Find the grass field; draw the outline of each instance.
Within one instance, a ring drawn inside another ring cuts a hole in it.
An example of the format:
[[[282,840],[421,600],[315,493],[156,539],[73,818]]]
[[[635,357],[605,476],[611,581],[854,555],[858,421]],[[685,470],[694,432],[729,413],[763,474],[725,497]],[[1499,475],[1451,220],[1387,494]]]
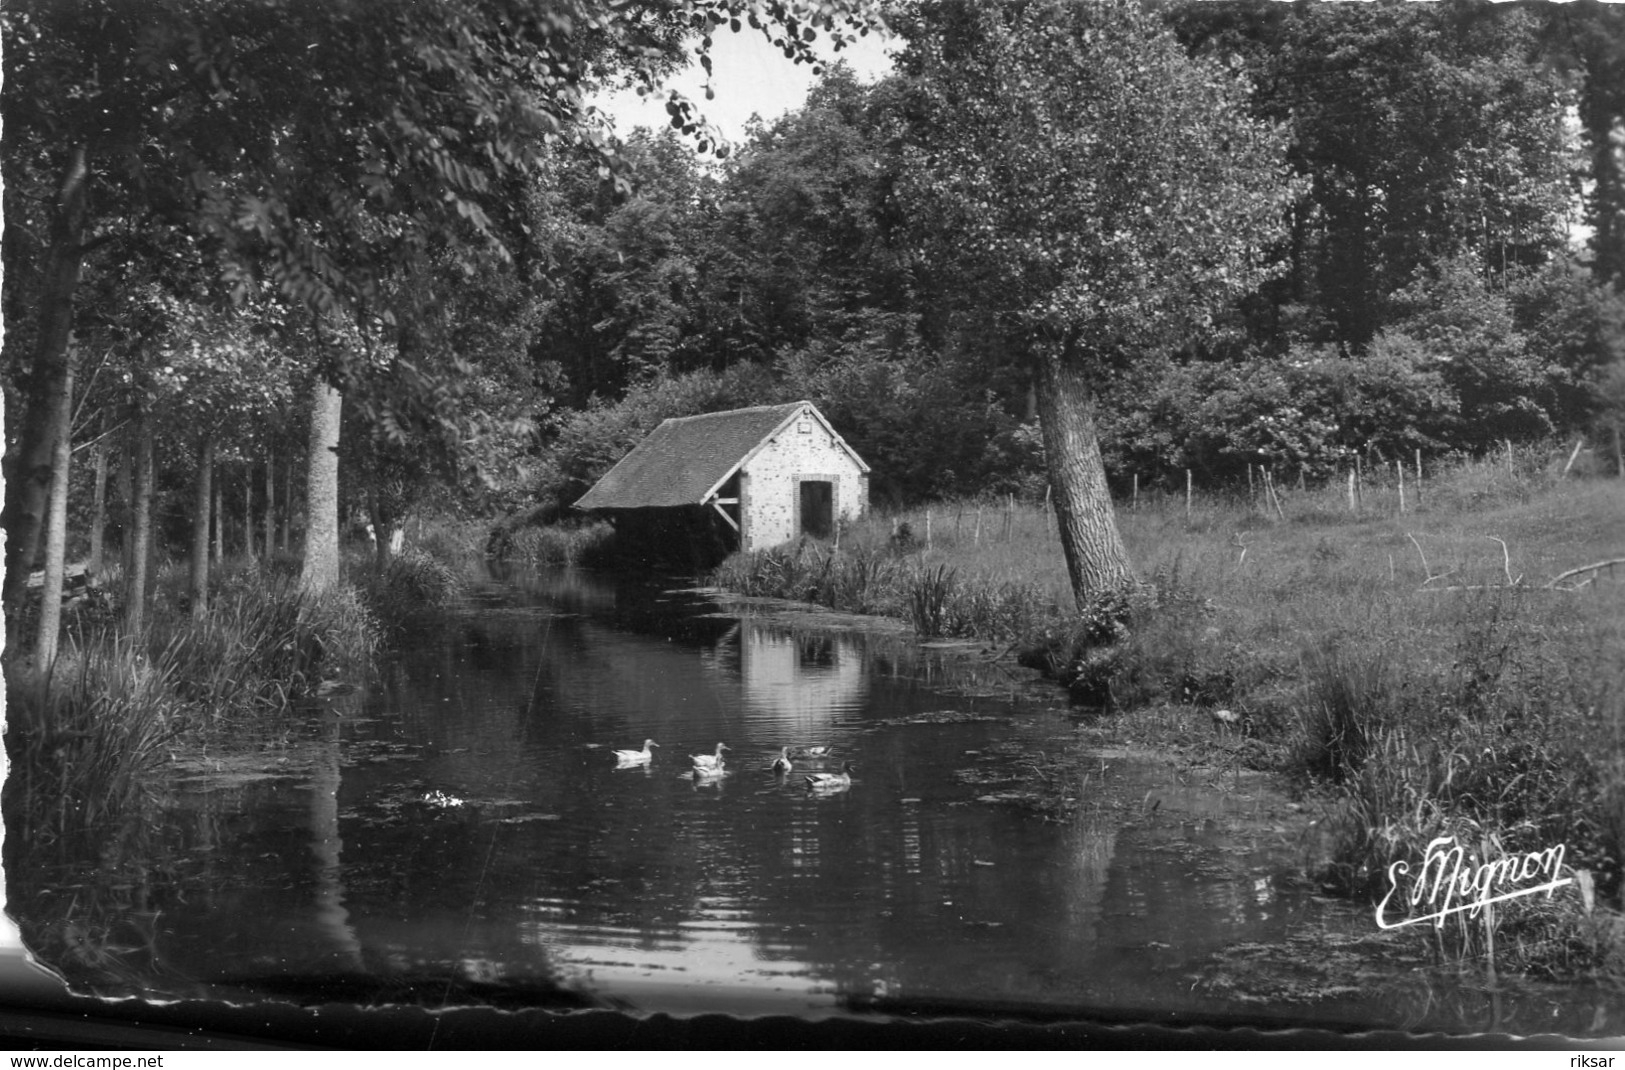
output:
[[[1485,860],[1565,844],[1567,865],[1589,894],[1507,904],[1492,923],[1460,921],[1454,947],[1481,956],[1492,939],[1502,965],[1558,973],[1617,967],[1620,898],[1625,827],[1625,480],[1560,480],[1545,458],[1532,454],[1454,466],[1408,483],[1403,513],[1396,483],[1366,481],[1352,508],[1346,485],[1250,495],[1142,496],[1134,508],[1118,502],[1118,523],[1146,589],[1129,599],[1075,607],[1051,516],[1040,506],[1009,502],[953,503],[869,517],[843,532],[839,549],[811,544],[733,558],[717,571],[718,582],[746,593],[777,595],[910,619],[921,634],[977,636],[1010,649],[1063,682],[1079,701],[1106,707],[1129,735],[1153,744],[1197,737],[1256,767],[1277,771],[1322,810],[1331,845],[1319,881],[1350,895],[1381,895],[1393,860],[1420,861],[1430,841],[1448,835]],[[1209,717],[1223,707],[1245,719],[1234,736],[1217,737]]]

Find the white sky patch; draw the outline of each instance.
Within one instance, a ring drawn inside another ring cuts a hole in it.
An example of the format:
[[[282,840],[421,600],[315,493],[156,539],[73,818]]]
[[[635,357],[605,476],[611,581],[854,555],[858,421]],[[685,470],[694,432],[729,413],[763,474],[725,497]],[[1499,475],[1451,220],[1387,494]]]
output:
[[[743,144],[745,125],[754,113],[768,123],[803,104],[815,78],[809,65],[790,62],[757,31],[747,28],[735,34],[724,27],[714,34],[712,86],[716,99],[705,100],[705,74],[696,62],[666,84],[689,98],[731,144]],[[669,124],[665,91],[641,98],[631,89],[599,96],[592,102],[613,118],[617,133],[624,137],[639,125],[657,130]],[[890,71],[892,60],[879,34],[872,33],[838,53],[820,48],[824,59],[844,59],[862,82],[873,82]]]

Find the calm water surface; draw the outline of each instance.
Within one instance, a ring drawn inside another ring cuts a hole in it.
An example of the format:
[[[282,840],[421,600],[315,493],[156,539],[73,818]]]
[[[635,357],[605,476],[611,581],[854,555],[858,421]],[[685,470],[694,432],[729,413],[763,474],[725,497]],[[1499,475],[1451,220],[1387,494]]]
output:
[[[10,880],[12,911],[42,958],[92,988],[177,996],[320,992],[419,1002],[620,1006],[637,1011],[827,1014],[890,1010],[1015,1008],[1150,1017],[1580,1033],[1607,1020],[1609,1007],[1578,991],[1491,998],[1422,979],[1400,944],[1380,945],[1367,911],[1322,898],[1287,879],[1302,849],[1302,818],[1224,770],[1202,776],[1117,753],[1090,760],[1077,815],[1055,822],[999,799],[1037,753],[1076,743],[1077,713],[1017,699],[1003,669],[885,637],[835,633],[726,614],[702,595],[601,575],[562,571],[489,577],[458,610],[412,637],[366,690],[327,700],[256,752],[189,755],[140,851],[103,857],[99,867],[44,861]],[[765,768],[782,744],[828,743],[857,766],[849,791],[809,794],[800,773],[839,766],[809,762],[784,779]],[[728,743],[728,776],[696,782],[688,757]],[[648,767],[619,768],[610,751],[648,739],[659,744]]]

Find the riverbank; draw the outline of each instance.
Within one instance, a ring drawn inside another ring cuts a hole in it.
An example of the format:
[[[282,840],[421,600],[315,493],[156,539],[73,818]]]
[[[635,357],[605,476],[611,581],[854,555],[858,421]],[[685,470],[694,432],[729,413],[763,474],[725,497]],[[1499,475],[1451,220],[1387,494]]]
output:
[[[1507,904],[1489,923],[1457,917],[1441,934],[1452,956],[1551,976],[1621,975],[1619,904],[1625,814],[1625,583],[1590,565],[1625,557],[1625,491],[1614,481],[1561,483],[1532,461],[1509,467],[1501,460],[1436,472],[1400,506],[1398,487],[1367,486],[1352,510],[1343,488],[1278,493],[1274,498],[1145,499],[1119,516],[1125,539],[1149,586],[1137,599],[1072,613],[1053,522],[1042,509],[1013,503],[941,506],[867,520],[842,534],[840,550],[811,543],[732,559],[716,571],[717,584],[748,595],[776,595],[909,620],[920,637],[967,636],[1049,674],[1078,702],[1103,708],[1094,744],[1143,746],[1181,761],[1269,772],[1313,812],[1326,840],[1325,859],[1305,877],[1345,896],[1375,900],[1388,891],[1389,865],[1400,860],[1419,867],[1431,841],[1449,836],[1487,859],[1563,846],[1569,874],[1588,891]]]
[[[161,778],[158,771],[181,754],[227,744],[234,735],[271,732],[290,706],[354,685],[370,673],[379,650],[417,614],[445,603],[461,583],[454,568],[436,557],[416,551],[397,556],[382,569],[363,552],[346,555],[344,584],[319,596],[300,591],[297,558],[230,559],[211,570],[208,615],[192,617],[184,566],[170,566],[156,578],[145,625],[137,635],[123,629],[121,608],[106,597],[90,606],[90,613],[67,620],[58,658],[45,673],[22,662],[6,671],[6,745],[11,769],[4,788],[8,865],[18,862],[17,850],[68,839],[87,829],[117,830],[138,818]],[[119,590],[117,571],[104,578],[103,592]]]

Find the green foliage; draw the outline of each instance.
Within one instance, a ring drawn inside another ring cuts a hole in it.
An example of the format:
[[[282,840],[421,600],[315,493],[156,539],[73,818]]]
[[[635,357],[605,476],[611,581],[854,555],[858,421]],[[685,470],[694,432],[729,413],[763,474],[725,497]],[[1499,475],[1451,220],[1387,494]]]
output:
[[[1387,2],[1360,6],[1310,5],[1273,9],[1192,3],[1169,8],[1169,19],[1192,50],[1235,62],[1252,76],[1254,113],[1291,124],[1291,166],[1309,185],[1309,204],[1296,214],[1284,297],[1313,305],[1326,328],[1300,340],[1342,343],[1361,350],[1389,320],[1387,299],[1432,264],[1469,254],[1503,278],[1522,265],[1537,265],[1560,249],[1572,209],[1569,176],[1575,161],[1563,114],[1568,101],[1561,74],[1538,53],[1542,16],[1532,9],[1461,4],[1419,5]]]
[[[167,570],[152,603],[154,617],[143,639],[147,650],[174,669],[173,688],[178,698],[212,719],[257,710],[275,710],[314,693],[322,680],[366,671],[379,643],[379,626],[352,589],[342,586],[320,597],[301,593],[296,577],[249,567],[219,570],[211,577],[210,612],[201,620],[193,620],[185,603],[183,578],[179,569]]]
[[[579,523],[568,522],[548,525],[527,524],[511,531],[505,530],[495,533],[486,548],[500,559],[539,565],[573,566],[587,562],[606,547],[614,535],[614,528],[605,522],[589,522]]]
[[[446,608],[463,589],[463,580],[457,568],[438,557],[413,547],[392,557],[385,566],[352,568],[356,596],[373,618],[381,622],[384,631],[397,631],[413,618],[426,612]]]
[[[1616,398],[1607,387],[1609,369],[1625,364],[1625,295],[1563,258],[1515,280],[1509,291],[1516,327],[1524,334],[1532,351],[1544,354],[1549,363],[1550,415],[1554,423],[1565,429],[1582,429],[1595,417],[1604,413],[1625,414],[1625,394]]]
[[[932,356],[922,348],[909,318],[874,313],[854,319],[842,337],[817,339],[803,349],[782,354],[774,368],[785,396],[812,400],[871,466],[871,494],[878,500],[902,502],[983,492],[1002,493],[1030,489],[1043,478],[1037,435],[1010,418],[985,384],[984,373],[971,362]]]
[[[563,511],[581,497],[601,476],[665,419],[755,405],[792,401],[765,371],[748,364],[719,373],[704,371],[674,378],[661,378],[631,389],[619,402],[597,400],[587,408],[562,419],[554,441],[545,449],[537,494],[544,506]]]
[[[1474,259],[1461,258],[1432,264],[1393,299],[1399,313],[1391,329],[1414,340],[1428,352],[1457,401],[1461,418],[1442,427],[1452,442],[1463,448],[1480,449],[1507,438],[1526,439],[1549,433],[1552,426],[1546,410],[1551,403],[1553,370],[1544,355],[1533,352],[1513,323],[1512,308],[1505,291],[1491,291]]]
[[[184,704],[174,691],[179,668],[170,649],[151,657],[128,642],[66,647],[46,676],[18,668],[6,673],[7,747],[10,767],[5,787],[7,824],[14,833],[45,841],[75,828],[95,827],[118,817],[150,789],[150,775],[167,756],[167,745],[184,723]]]
[[[1179,340],[1264,277],[1263,247],[1276,236],[1291,188],[1283,181],[1284,144],[1272,127],[1245,116],[1245,85],[1216,65],[1193,61],[1134,4],[1009,4],[925,3],[899,23],[907,47],[898,62],[904,99],[903,174],[898,189],[915,240],[928,252],[931,272],[949,286],[965,312],[990,317],[1021,339],[1050,338],[1097,359],[1129,355]]]
[[[8,822],[45,841],[75,829],[103,828],[125,816],[152,788],[155,771],[182,739],[193,739],[217,726],[278,716],[291,702],[313,697],[322,681],[369,672],[378,644],[378,625],[350,588],[341,587],[319,598],[301,594],[293,578],[268,576],[255,567],[218,575],[209,616],[197,622],[174,600],[159,600],[147,633],[135,638],[102,632],[71,638],[48,674],[15,665],[7,671],[8,754],[12,765],[6,788]]]

